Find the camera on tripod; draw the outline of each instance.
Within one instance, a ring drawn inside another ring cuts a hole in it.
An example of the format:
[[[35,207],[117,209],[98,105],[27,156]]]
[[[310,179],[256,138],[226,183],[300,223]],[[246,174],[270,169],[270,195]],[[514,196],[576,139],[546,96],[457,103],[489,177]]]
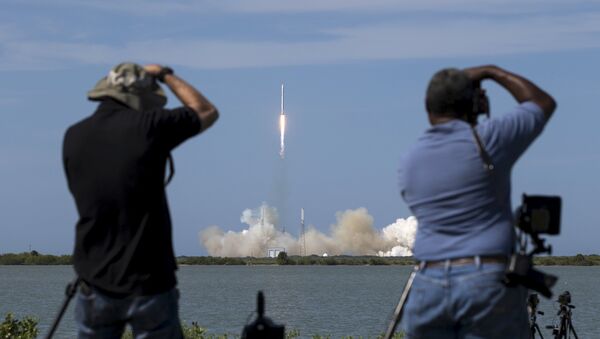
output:
[[[257,317],[254,322],[245,326],[243,330],[241,338],[244,339],[284,339],[285,335],[285,326],[275,324],[271,319],[265,316],[265,306],[264,295],[262,291],[259,291],[257,295]]]
[[[522,204],[516,211],[517,225],[523,231],[533,236],[541,234],[558,235],[560,232],[561,198],[557,196],[529,196],[523,193]]]
[[[559,310],[557,314],[559,317],[559,322],[545,327],[549,329],[552,329],[552,333],[555,339],[564,339],[571,338],[571,333],[575,339],[579,338],[578,337],[572,322],[572,309],[575,309],[575,306],[571,304],[571,295],[569,291],[565,291],[559,295],[556,301],[560,306]]]
[[[541,332],[541,330],[537,322],[537,315],[544,315],[544,312],[538,310],[537,307],[540,301],[536,293],[530,293],[527,299],[527,308],[529,315],[529,322],[530,338],[535,339],[537,334],[542,339],[544,338]]]
[[[528,297],[527,302],[528,308],[529,306],[532,310],[536,310],[539,303],[539,298],[537,294],[536,293],[531,293]]]
[[[544,273],[533,268],[533,257],[535,254],[546,253],[551,254],[552,250],[551,246],[545,246],[545,240],[539,237],[540,234],[556,235],[560,233],[561,198],[557,196],[530,196],[523,194],[521,206],[517,208],[516,215],[516,225],[519,231],[518,236],[518,249],[516,253],[512,255],[505,277],[505,283],[510,286],[521,285],[538,292],[549,299],[552,295],[551,288],[558,281],[556,276]],[[525,234],[529,235],[533,248],[528,254],[527,252],[527,239]]]
[[[564,292],[558,296],[557,301],[561,306],[567,306],[571,304],[571,296],[569,291],[566,291]]]

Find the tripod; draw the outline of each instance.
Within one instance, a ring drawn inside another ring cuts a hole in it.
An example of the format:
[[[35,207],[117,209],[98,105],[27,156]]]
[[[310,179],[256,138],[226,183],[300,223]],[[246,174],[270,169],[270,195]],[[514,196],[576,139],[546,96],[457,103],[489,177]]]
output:
[[[51,328],[49,332],[45,338],[47,339],[51,339],[53,336],[71,300],[76,293],[78,285],[81,283],[81,279],[78,276],[74,281],[68,284],[66,288],[65,293],[66,297],[56,318],[53,323]]]
[[[544,315],[544,312],[540,311],[537,311],[537,304],[539,303],[539,299],[536,294],[531,294],[528,299],[528,306],[529,316],[530,316],[529,320],[531,339],[536,339],[536,331],[540,338],[544,339],[539,326],[536,321],[537,317],[537,314]]]
[[[575,306],[567,303],[563,304],[561,302],[559,311],[557,314],[560,318],[560,324],[553,326],[548,326],[546,327],[552,329],[552,334],[554,335],[554,339],[567,339],[571,338],[571,332],[574,338],[578,339],[576,332],[572,324],[572,312],[571,310],[575,308]]]
[[[398,303],[395,309],[392,322],[389,325],[383,338],[386,339],[390,339],[394,336],[395,330],[398,324],[401,320],[405,303],[409,295],[410,290],[412,286],[413,281],[416,275],[417,265],[410,275],[407,281]]]

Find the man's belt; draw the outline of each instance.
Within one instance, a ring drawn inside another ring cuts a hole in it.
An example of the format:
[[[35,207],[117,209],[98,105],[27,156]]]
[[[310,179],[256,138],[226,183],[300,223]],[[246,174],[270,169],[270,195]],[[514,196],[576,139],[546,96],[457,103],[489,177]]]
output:
[[[470,257],[456,258],[452,259],[432,261],[423,261],[420,266],[423,268],[437,267],[456,266],[475,264],[477,263],[477,256],[472,256]],[[479,256],[479,264],[490,263],[495,263],[508,264],[508,258],[504,256],[498,256]]]

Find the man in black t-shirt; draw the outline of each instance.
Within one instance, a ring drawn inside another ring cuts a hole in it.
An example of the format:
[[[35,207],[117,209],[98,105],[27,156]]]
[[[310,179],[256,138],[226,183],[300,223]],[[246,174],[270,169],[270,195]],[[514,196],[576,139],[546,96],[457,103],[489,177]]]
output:
[[[76,313],[79,338],[120,338],[126,324],[130,324],[136,338],[182,338],[178,314],[178,295],[175,275],[176,265],[172,244],[170,216],[164,187],[167,161],[172,150],[184,141],[210,127],[218,118],[217,109],[196,89],[174,74],[170,68],[157,65],[140,66],[129,62],[115,66],[88,94],[88,99],[100,102],[95,113],[70,127],[65,134],[63,149],[64,166],[69,188],[74,198],[79,216],[76,228],[76,240],[73,258],[75,270],[82,282],[77,298]],[[166,97],[157,81],[163,82],[183,104],[180,108],[164,109]]]

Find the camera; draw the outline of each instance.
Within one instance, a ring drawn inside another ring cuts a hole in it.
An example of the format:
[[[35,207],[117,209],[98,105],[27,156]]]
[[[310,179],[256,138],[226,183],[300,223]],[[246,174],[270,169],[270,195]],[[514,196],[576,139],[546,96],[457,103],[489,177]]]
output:
[[[557,311],[557,316],[559,316],[559,321],[553,325],[545,326],[549,329],[552,329],[552,334],[557,338],[571,338],[571,333],[575,339],[579,338],[572,323],[572,311],[576,307],[573,305],[571,305],[571,295],[569,291],[565,291],[559,295],[556,301],[558,302],[560,307],[558,313]]]
[[[552,248],[544,244],[545,240],[539,237],[540,234],[546,234],[555,235],[560,233],[561,198],[557,196],[529,196],[523,193],[522,200],[522,204],[516,209],[516,226],[520,231],[518,245],[519,247],[517,252],[511,256],[505,275],[504,282],[509,286],[522,285],[530,289],[538,292],[549,299],[552,296],[551,287],[553,287],[558,279],[556,276],[544,273],[533,268],[533,255],[541,253],[547,253],[551,254]],[[527,254],[527,240],[523,234],[528,234],[534,247],[532,251]]]
[[[539,303],[539,298],[537,294],[535,293],[532,293],[528,296],[527,303],[530,308],[535,309]]]
[[[244,339],[285,339],[285,326],[275,324],[272,320],[264,315],[265,309],[264,295],[262,291],[259,291],[257,295],[257,317],[255,321],[245,326],[243,330],[241,338]]]
[[[517,226],[525,232],[529,234],[541,234],[558,235],[560,231],[561,203],[561,198],[556,196],[528,196],[524,194],[522,204],[516,211]]]
[[[485,115],[489,118],[490,111],[489,106],[489,99],[486,93],[485,89],[481,88],[480,82],[473,83],[473,94],[472,92],[473,105],[471,113],[467,117],[468,122],[472,125],[476,125],[479,115]]]
[[[560,305],[569,305],[571,302],[571,296],[569,291],[566,291],[564,292],[558,296],[557,301]]]

